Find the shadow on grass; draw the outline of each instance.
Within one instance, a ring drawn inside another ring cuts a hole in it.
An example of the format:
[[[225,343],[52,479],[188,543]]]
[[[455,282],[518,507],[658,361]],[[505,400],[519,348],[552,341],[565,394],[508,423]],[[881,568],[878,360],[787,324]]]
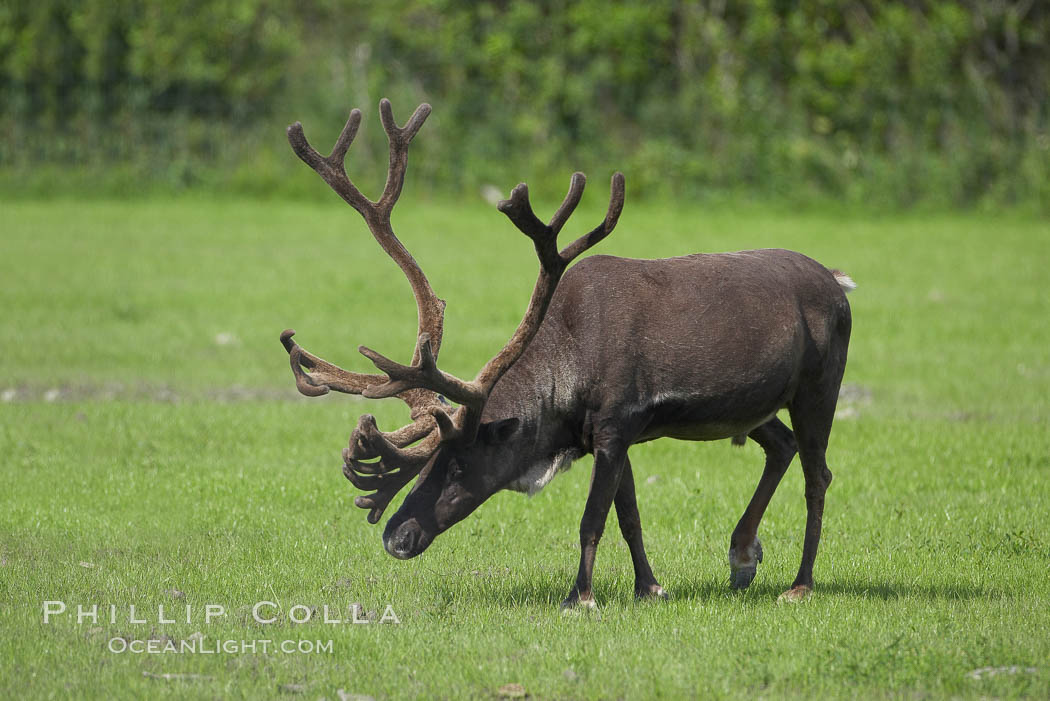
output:
[[[824,596],[847,597],[884,601],[907,600],[939,601],[992,600],[1004,597],[1004,592],[975,585],[953,583],[920,585],[891,582],[831,582],[817,583],[812,596],[817,600]],[[747,590],[737,591],[730,589],[727,581],[682,582],[666,587],[673,600],[705,601],[734,600],[756,604],[775,601],[788,587],[789,583],[754,583]],[[561,584],[548,580],[525,583],[484,584],[475,591],[476,595],[498,605],[558,605],[567,594],[571,585],[571,578]],[[609,583],[601,585],[595,583],[595,596],[599,602],[626,604],[634,600],[632,588]]]
[[[961,600],[998,599],[1004,595],[1000,592],[976,585],[955,583],[935,584],[913,584],[894,582],[818,581],[814,588],[813,596],[826,595],[853,597],[877,600],[913,599],[932,600]],[[684,599],[696,599],[700,600],[730,597],[744,597],[751,599],[776,598],[790,586],[790,582],[755,582],[747,590],[738,592],[730,589],[728,582],[694,582],[677,586],[672,594]]]

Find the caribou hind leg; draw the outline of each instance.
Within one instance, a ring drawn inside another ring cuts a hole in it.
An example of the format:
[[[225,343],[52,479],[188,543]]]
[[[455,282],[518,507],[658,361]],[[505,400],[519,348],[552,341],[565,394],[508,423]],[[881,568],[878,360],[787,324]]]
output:
[[[637,506],[633,472],[629,458],[625,458],[624,466],[614,501],[621,533],[629,548],[635,575],[635,596],[640,599],[647,598],[668,598],[667,594],[657,581],[653,573],[644,549],[640,519]]]
[[[754,494],[732,534],[728,556],[731,573],[731,586],[735,589],[747,588],[756,576],[758,563],[762,562],[762,547],[757,535],[758,527],[770,500],[797,451],[797,446],[794,434],[782,421],[775,417],[750,432],[748,436],[760,445],[766,453],[765,467]]]
[[[807,508],[807,516],[801,564],[791,588],[780,596],[781,601],[793,601],[802,599],[813,590],[813,567],[820,539],[826,492],[832,480],[832,474],[826,463],[826,451],[834,417],[844,362],[844,357],[837,373],[831,371],[823,383],[815,387],[801,388],[789,406],[789,410],[796,438],[805,482],[804,490]]]

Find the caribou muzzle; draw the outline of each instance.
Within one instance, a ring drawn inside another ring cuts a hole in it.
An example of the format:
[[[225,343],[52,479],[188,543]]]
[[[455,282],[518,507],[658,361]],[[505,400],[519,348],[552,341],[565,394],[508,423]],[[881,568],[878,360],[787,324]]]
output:
[[[384,547],[389,554],[398,559],[405,560],[410,559],[422,553],[430,544],[433,540],[433,534],[427,534],[419,523],[414,519],[407,520],[396,524],[395,519],[391,519],[386,526],[383,538]]]

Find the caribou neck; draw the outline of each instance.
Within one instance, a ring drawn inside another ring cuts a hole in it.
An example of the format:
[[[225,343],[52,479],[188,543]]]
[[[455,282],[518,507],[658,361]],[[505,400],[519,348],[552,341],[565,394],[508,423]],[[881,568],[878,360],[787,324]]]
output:
[[[564,329],[552,309],[521,359],[496,384],[485,408],[484,417],[485,421],[516,418],[522,421],[520,436],[522,450],[529,451],[545,462],[562,453],[574,454],[573,460],[587,451],[582,431],[579,396],[581,385],[580,354],[575,347],[575,341]]]

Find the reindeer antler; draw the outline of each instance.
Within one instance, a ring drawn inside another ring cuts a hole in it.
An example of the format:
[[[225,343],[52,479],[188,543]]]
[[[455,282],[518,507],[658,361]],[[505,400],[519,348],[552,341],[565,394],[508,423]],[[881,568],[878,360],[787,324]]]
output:
[[[322,177],[336,193],[361,214],[379,245],[397,263],[411,284],[417,306],[418,334],[410,365],[402,365],[366,347],[358,348],[384,375],[349,372],[306,351],[292,340],[295,331],[287,330],[281,334],[300,393],[316,397],[332,390],[375,398],[398,397],[410,405],[413,422],[391,433],[380,432],[373,415],[361,416],[344,453],[344,474],[357,487],[374,493],[355,498],[355,505],[369,510],[368,521],[376,523],[393,497],[419,473],[443,442],[475,440],[486,402],[497,382],[520,357],[538,330],[562,275],[572,260],[607,236],[614,229],[624,203],[624,177],[618,172],[612,177],[610,205],[603,223],[559,252],[556,237],[581,200],[586,181],[582,172],[573,174],[567,196],[547,225],[534,215],[524,182],[498,208],[533,241],[541,268],[525,315],[507,344],[468,382],[441,371],[436,364],[443,333],[444,304],[434,293],[424,273],[393,232],[389,218],[403,187],[409,145],[432,109],[426,104],[420,105],[404,127],[397,127],[388,99],[380,101],[380,117],[390,145],[388,174],[383,194],[374,202],[365,197],[347,176],[343,162],[361,123],[361,111],[353,109],[330,155],[324,157],[310,146],[298,121],[288,128],[288,138],[296,154]],[[443,396],[461,405],[454,412]]]
[[[398,127],[394,119],[390,102],[384,98],[380,103],[380,117],[389,142],[389,167],[384,191],[377,201],[371,201],[361,193],[346,174],[344,161],[361,123],[361,110],[352,111],[330,155],[322,156],[307,141],[301,123],[297,122],[288,128],[288,139],[295,153],[321,176],[339,196],[361,214],[377,242],[402,270],[411,285],[417,307],[418,334],[432,340],[429,352],[436,358],[441,343],[445,302],[436,296],[421,268],[396,236],[391,225],[390,216],[403,188],[409,145],[431,111],[429,104],[421,104],[403,127]],[[349,477],[357,469],[363,476],[353,482],[359,487],[379,489],[376,494],[358,499],[357,505],[372,509],[368,520],[376,522],[397,490],[387,488],[397,479],[403,479],[399,489],[418,472],[438,441],[423,441],[431,434],[437,435],[437,425],[432,412],[450,409],[432,390],[411,388],[389,394],[402,399],[411,409],[412,423],[388,434],[379,431],[372,416],[363,416],[344,454],[345,472]],[[286,330],[281,335],[281,341],[287,351],[299,391],[308,396],[319,396],[332,391],[368,396],[370,388],[389,382],[385,375],[350,372],[311,354],[292,340],[294,330]],[[363,475],[390,475],[381,489],[374,477],[369,482]],[[418,347],[413,354],[413,363],[420,362]],[[401,450],[420,441],[424,443],[407,450]],[[379,457],[379,463],[365,462]]]

